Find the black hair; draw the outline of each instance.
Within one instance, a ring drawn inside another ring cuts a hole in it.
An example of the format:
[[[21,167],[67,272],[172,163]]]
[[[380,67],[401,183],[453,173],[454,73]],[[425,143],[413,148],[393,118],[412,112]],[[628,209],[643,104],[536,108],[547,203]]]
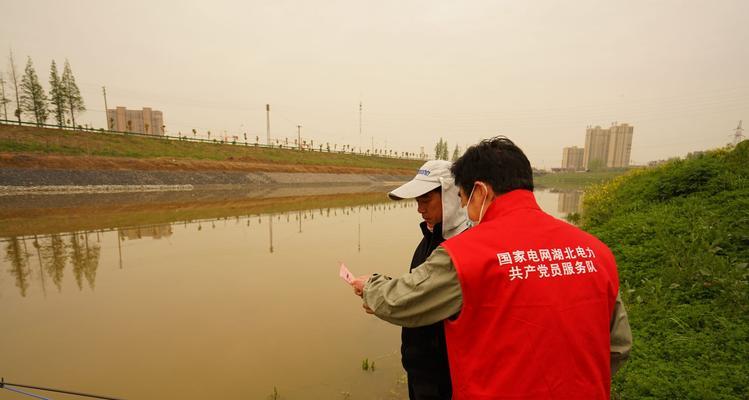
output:
[[[499,195],[518,189],[523,189],[533,191],[533,180],[532,169],[529,161],[521,149],[509,139],[503,136],[499,136],[484,140],[476,145],[469,147],[466,151],[451,167],[451,171],[454,176],[456,185],[462,188],[465,194],[469,194],[476,181],[481,181],[490,185],[495,193]]]

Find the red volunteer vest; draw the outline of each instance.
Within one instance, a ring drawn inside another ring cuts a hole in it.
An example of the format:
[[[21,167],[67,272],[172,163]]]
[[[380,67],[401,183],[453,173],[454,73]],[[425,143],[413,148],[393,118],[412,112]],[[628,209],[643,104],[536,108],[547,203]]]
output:
[[[463,305],[457,320],[444,322],[453,388],[453,400],[521,399],[608,399],[610,395],[610,323],[618,290],[618,276],[613,255],[605,245],[594,237],[541,211],[531,191],[516,190],[498,197],[489,205],[480,224],[442,243],[455,265],[462,289]]]

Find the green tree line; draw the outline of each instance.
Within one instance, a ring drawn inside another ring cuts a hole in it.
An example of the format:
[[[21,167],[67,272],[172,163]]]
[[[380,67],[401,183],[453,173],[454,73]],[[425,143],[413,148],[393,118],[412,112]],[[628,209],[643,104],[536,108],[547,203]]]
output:
[[[9,55],[9,73],[8,88],[13,90],[15,102],[7,95],[5,75],[0,71],[0,107],[2,105],[3,119],[9,120],[8,105],[15,103],[15,109],[11,106],[13,114],[20,124],[23,115],[40,125],[45,124],[51,115],[60,127],[69,125],[76,126],[75,116],[86,110],[85,105],[68,60],[65,60],[62,75],[59,74],[56,62],[52,60],[50,65],[49,82],[49,91],[45,92],[34,66],[32,59],[28,57],[22,75],[16,66],[12,50]]]
[[[455,146],[451,159],[449,156],[449,147],[447,141],[440,138],[438,142],[435,146],[435,160],[448,160],[449,157],[451,161],[456,161],[462,154],[462,153],[457,145]]]

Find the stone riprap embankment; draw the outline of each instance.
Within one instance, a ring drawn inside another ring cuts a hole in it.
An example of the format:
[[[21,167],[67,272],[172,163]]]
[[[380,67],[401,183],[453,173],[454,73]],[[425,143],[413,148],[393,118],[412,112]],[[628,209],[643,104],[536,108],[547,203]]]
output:
[[[180,191],[198,189],[227,189],[273,187],[336,186],[378,186],[398,184],[409,179],[411,176],[375,174],[260,172],[232,171],[149,171],[127,170],[86,170],[3,168],[0,172],[0,195],[24,194],[126,192],[169,191]]]
[[[135,192],[153,192],[176,191],[189,191],[194,189],[194,185],[89,185],[85,186],[67,185],[55,185],[53,186],[0,186],[0,196],[6,195],[37,194],[65,194],[88,193],[112,193]]]

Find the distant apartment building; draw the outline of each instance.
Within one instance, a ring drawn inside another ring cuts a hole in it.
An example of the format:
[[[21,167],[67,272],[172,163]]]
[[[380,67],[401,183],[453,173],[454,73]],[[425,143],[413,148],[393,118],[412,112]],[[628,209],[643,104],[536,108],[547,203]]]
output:
[[[602,128],[599,126],[587,128],[583,160],[583,167],[587,169],[607,167],[608,168],[620,168],[629,166],[633,133],[633,126],[626,124],[618,124],[614,123],[610,128]]]
[[[606,166],[610,168],[615,168],[628,167],[630,163],[631,148],[633,133],[633,126],[626,124],[618,124],[620,125],[615,125],[610,128],[609,148],[607,158]]]
[[[567,147],[563,148],[563,157],[562,162],[561,169],[565,170],[576,171],[583,170],[584,149],[575,146],[571,147]]]
[[[608,156],[608,151],[610,134],[608,129],[602,128],[599,126],[594,127],[588,127],[586,130],[586,135],[583,162],[584,168],[588,169],[598,167],[605,167]]]
[[[129,110],[124,107],[119,106],[114,109],[107,109],[107,117],[109,130],[155,135],[164,135],[163,112],[146,107],[141,110]]]

